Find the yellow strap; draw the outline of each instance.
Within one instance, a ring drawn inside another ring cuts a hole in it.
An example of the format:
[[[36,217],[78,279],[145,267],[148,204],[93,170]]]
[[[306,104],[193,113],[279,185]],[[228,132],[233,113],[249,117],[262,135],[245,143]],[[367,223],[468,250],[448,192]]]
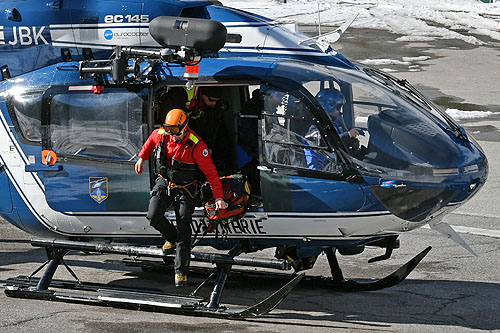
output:
[[[195,93],[198,89],[198,87],[194,87],[193,89],[188,89],[185,87],[184,87],[188,96],[188,101],[186,102],[186,106],[190,106],[189,105],[191,101],[195,96],[196,95]]]
[[[159,128],[157,133],[160,135],[164,135],[167,134],[167,133],[163,127],[161,128]]]
[[[196,145],[199,141],[199,140],[193,133],[190,133],[189,139],[195,143]]]
[[[249,196],[251,191],[250,189],[250,186],[248,181],[245,181],[244,185],[245,191],[246,191]]]

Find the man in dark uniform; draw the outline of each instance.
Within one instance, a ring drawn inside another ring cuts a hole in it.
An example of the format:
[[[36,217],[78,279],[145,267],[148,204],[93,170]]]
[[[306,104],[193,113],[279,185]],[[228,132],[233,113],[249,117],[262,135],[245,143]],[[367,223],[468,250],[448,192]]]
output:
[[[366,147],[361,145],[359,139],[357,138],[359,135],[364,136],[364,131],[360,128],[354,127],[349,130],[344,122],[341,110],[346,101],[345,98],[341,92],[334,88],[329,88],[319,91],[316,97],[317,100],[330,117],[337,132],[343,144],[351,155],[356,158],[362,160],[366,152]]]
[[[259,93],[259,89],[255,89],[252,93],[252,98],[246,102],[242,109],[238,123],[238,134],[239,132],[237,151],[237,169],[243,174],[247,176],[252,191],[252,195],[260,195],[260,176],[258,168],[259,163],[258,140],[259,142],[258,127],[258,122],[261,113],[264,108],[264,103]]]
[[[224,115],[224,111],[226,107],[221,101],[222,95],[221,87],[213,86],[211,87],[200,87],[196,97],[190,103],[187,114],[190,122],[190,126],[196,133],[200,135],[203,140],[206,144],[213,160],[218,169],[223,169],[226,167],[225,158],[226,154],[225,145],[231,139],[227,137],[227,130],[225,126]]]
[[[157,117],[158,121],[156,123],[162,124],[166,116],[170,110],[175,109],[179,109],[183,110],[186,106],[188,100],[188,96],[184,87],[169,87],[167,91],[163,93],[160,97],[159,110]]]
[[[159,151],[156,157],[158,162],[156,183],[152,191],[147,217],[152,227],[159,231],[166,241],[162,249],[167,253],[176,251],[175,264],[175,284],[178,288],[187,284],[187,277],[191,247],[191,228],[192,216],[195,206],[194,193],[196,185],[196,171],[197,167],[204,173],[212,189],[216,202],[216,209],[225,209],[228,205],[223,199],[222,185],[205,143],[188,126],[188,121],[184,112],[179,109],[173,109],[166,116],[164,126],[152,132],[138,155],[139,159],[135,166],[136,173],[141,174],[143,170],[143,162],[148,159],[155,148]],[[174,203],[177,229],[165,218],[165,211]]]

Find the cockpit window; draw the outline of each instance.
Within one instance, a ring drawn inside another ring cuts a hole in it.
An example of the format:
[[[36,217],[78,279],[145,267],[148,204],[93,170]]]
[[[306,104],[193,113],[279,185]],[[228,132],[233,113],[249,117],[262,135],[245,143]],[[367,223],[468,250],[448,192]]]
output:
[[[31,142],[41,142],[41,110],[42,92],[37,92],[28,94],[14,95],[10,100],[10,109],[15,112],[15,117],[20,128],[20,133],[23,138]]]
[[[132,160],[141,148],[142,144],[142,118],[143,100],[140,95],[124,89],[110,93],[95,94],[91,93],[61,94],[53,96],[50,106],[50,136],[52,147],[57,153],[79,156],[125,160]]]
[[[456,136],[453,129],[453,122],[448,120],[430,107],[417,91],[408,84],[380,75],[367,75],[367,73],[334,67],[307,64],[289,61],[276,64],[271,74],[299,82],[316,100],[322,108],[317,112],[325,112],[331,122],[331,128],[336,130],[341,140],[340,147],[352,157],[352,161],[361,174],[371,177],[408,181],[441,182],[450,174],[456,172],[453,167],[460,158],[454,142]]]
[[[262,132],[264,155],[267,163],[301,169],[318,170],[333,173],[340,173],[341,169],[337,161],[336,153],[329,149],[317,125],[317,121],[302,100],[288,92],[272,89],[268,89],[263,92],[264,104]]]

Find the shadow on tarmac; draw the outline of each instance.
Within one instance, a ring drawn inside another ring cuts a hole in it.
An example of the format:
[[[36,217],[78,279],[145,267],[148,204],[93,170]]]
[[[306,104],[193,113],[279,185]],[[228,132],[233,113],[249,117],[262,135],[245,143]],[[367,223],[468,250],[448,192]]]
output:
[[[333,292],[322,288],[306,287],[298,287],[272,312],[260,318],[250,319],[248,321],[280,325],[294,325],[315,328],[328,328],[333,329],[350,328],[354,325],[361,326],[363,330],[379,330],[391,329],[392,325],[417,325],[450,326],[475,329],[490,330],[500,330],[500,322],[496,313],[499,305],[500,284],[476,282],[433,280],[409,280],[396,287],[376,292],[348,293]],[[250,306],[268,297],[282,285],[274,282],[259,286],[258,291],[251,281],[233,281],[229,277],[221,302],[229,308]],[[154,281],[149,273],[149,278],[136,278],[116,280],[110,283],[115,286],[136,288],[144,284],[151,288],[151,283],[158,283],[158,276]],[[173,286],[173,275],[161,276],[159,285],[154,285],[169,294],[179,294],[179,290]],[[191,284],[180,294],[188,295],[203,279],[190,279]],[[208,298],[212,289],[212,284],[208,284],[197,296]],[[473,300],[478,297],[483,297],[487,305],[477,306]]]
[[[260,318],[248,319],[245,325],[235,324],[228,322],[219,323],[221,330],[251,331],[264,325],[288,326],[335,329],[361,329],[369,331],[392,330],[399,325],[428,325],[432,327],[492,330],[499,330],[498,308],[500,308],[500,283],[453,280],[424,279],[414,280],[409,279],[394,287],[378,291],[355,293],[336,292],[315,287],[299,286],[272,312]],[[173,286],[173,273],[143,272],[140,268],[126,266],[118,260],[110,260],[79,252],[72,252],[64,260],[84,283],[93,283],[98,277],[106,287],[120,287],[158,289],[165,293],[188,295],[204,280],[203,276],[193,274],[189,279],[190,285],[181,292]],[[29,240],[3,239],[0,244],[5,252],[0,252],[0,268],[1,278],[13,277],[21,274],[28,275],[46,260],[45,249],[29,247]],[[264,299],[281,287],[286,282],[268,281],[261,279],[237,278],[229,276],[222,298],[222,304],[232,309],[243,308],[254,304]],[[207,331],[206,328],[183,320],[172,324],[178,326],[179,330]],[[439,265],[440,270],[447,269],[444,263],[422,263],[418,267],[421,274],[435,270],[434,265]],[[133,323],[108,322],[105,328],[111,332],[121,332],[121,328]],[[211,280],[197,295],[208,298],[212,290],[213,284]],[[70,278],[63,266],[58,268],[55,278]],[[160,330],[166,323],[161,320],[157,323]],[[92,331],[90,326],[99,323],[89,323],[87,328]],[[153,327],[157,324],[148,322],[149,327]]]

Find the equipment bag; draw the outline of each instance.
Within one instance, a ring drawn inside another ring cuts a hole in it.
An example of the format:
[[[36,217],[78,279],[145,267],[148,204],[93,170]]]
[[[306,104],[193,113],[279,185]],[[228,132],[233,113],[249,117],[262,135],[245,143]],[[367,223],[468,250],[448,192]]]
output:
[[[242,217],[245,213],[250,193],[250,186],[245,176],[240,174],[234,174],[236,175],[226,176],[220,178],[224,195],[223,199],[228,204],[228,208],[221,210],[216,209],[215,201],[209,184],[206,181],[202,186],[201,190],[202,196],[202,201],[208,218],[216,223],[210,223],[208,232],[214,230],[218,222],[229,218],[238,219]]]

